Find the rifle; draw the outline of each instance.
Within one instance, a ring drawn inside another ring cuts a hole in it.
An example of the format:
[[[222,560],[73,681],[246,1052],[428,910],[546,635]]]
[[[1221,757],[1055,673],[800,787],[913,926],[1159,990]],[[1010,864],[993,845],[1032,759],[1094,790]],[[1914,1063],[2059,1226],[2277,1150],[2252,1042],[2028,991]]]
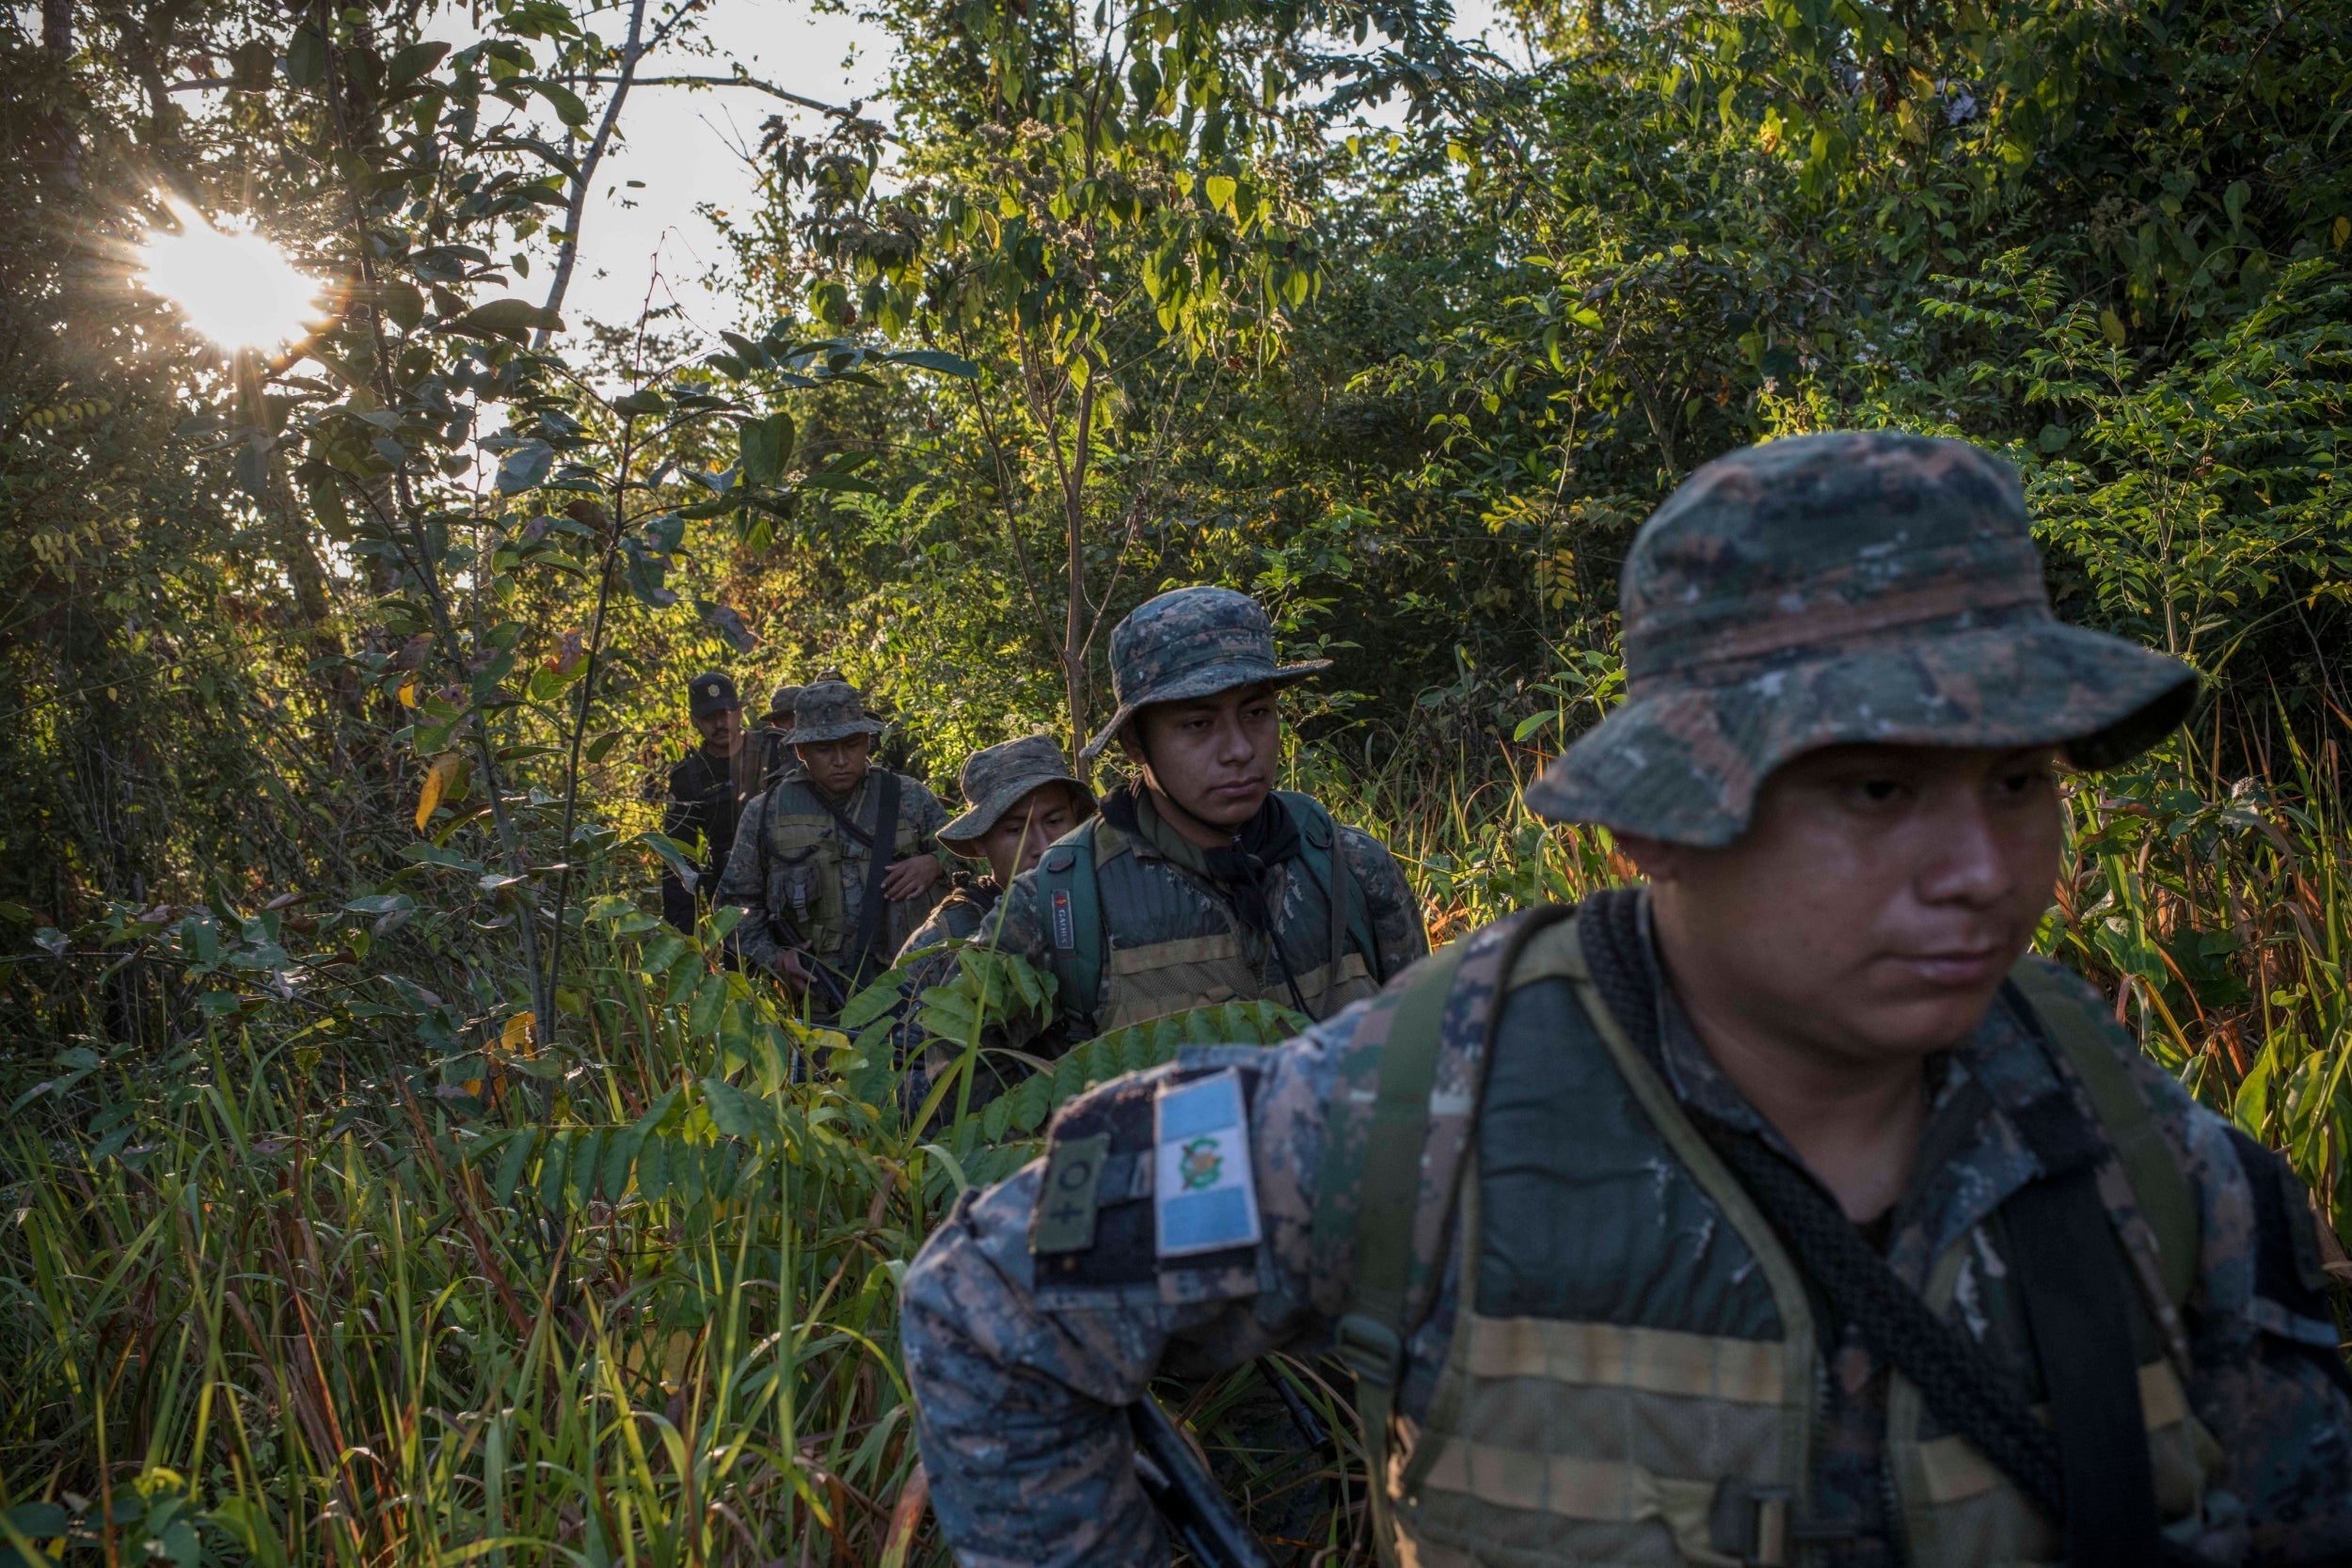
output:
[[[1128,1408],[1136,1445],[1136,1466],[1142,1488],[1172,1535],[1200,1568],[1272,1568],[1271,1558],[1244,1524],[1200,1459],[1155,1400],[1148,1393]]]

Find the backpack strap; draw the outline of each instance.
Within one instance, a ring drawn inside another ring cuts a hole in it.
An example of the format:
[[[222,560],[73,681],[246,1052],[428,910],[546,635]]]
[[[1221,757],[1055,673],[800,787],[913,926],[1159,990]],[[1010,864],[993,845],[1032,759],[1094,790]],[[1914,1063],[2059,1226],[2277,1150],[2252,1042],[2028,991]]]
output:
[[[2012,968],[2010,978],[2047,1043],[2073,1068],[2120,1162],[2137,1204],[2153,1234],[2164,1298],[2176,1315],[2185,1304],[2196,1277],[2201,1241],[2199,1209],[2186,1179],[2154,1124],[2146,1101],[2104,1028],[2062,985],[2053,970],[2028,957]],[[2177,1318],[2164,1325],[2170,1334],[2179,1332]]]
[[[1047,849],[1035,872],[1040,901],[1040,914],[1046,927],[1048,967],[1057,978],[1058,1015],[1072,1022],[1090,1016],[1096,1005],[1105,962],[1104,939],[1095,840],[1103,826],[1099,816],[1085,822]]]
[[[874,942],[882,931],[886,902],[883,888],[897,837],[902,781],[897,772],[882,768],[876,781],[878,794],[872,836],[868,842],[868,865],[858,924],[851,950],[851,969],[846,983],[852,991],[862,986],[875,971]],[[854,824],[834,809],[844,827],[854,830]]]
[[[1451,1208],[1454,1195],[1424,1192],[1425,1151],[1431,1133],[1431,1096],[1446,1047],[1474,1057],[1473,1088],[1483,1084],[1484,1067],[1512,966],[1534,934],[1573,912],[1565,907],[1545,907],[1513,915],[1442,950],[1418,968],[1393,1004],[1385,1038],[1377,1047],[1376,1088],[1370,1099],[1340,1088],[1327,1101],[1322,1200],[1316,1210],[1314,1253],[1332,1257],[1342,1226],[1351,1228],[1349,1305],[1334,1327],[1335,1352],[1355,1371],[1375,1541],[1384,1565],[1397,1562],[1387,1485],[1389,1436],[1413,1308],[1415,1225],[1427,1202]],[[1331,1199],[1347,1174],[1342,1150],[1361,1146],[1363,1162],[1350,1218]]]
[[[1351,940],[1364,958],[1367,970],[1376,983],[1386,983],[1363,899],[1356,895],[1353,878],[1339,839],[1339,827],[1329,812],[1311,797],[1301,792],[1279,790],[1273,792],[1290,813],[1300,832],[1301,858],[1312,879],[1325,892],[1332,924],[1327,985],[1336,985],[1339,968]]]

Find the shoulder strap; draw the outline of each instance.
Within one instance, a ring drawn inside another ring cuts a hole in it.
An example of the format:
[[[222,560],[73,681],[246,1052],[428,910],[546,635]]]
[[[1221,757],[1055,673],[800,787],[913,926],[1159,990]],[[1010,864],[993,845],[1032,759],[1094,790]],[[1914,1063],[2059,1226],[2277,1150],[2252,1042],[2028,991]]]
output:
[[[1336,984],[1339,967],[1352,940],[1375,981],[1384,982],[1389,976],[1381,973],[1380,956],[1370,930],[1368,912],[1361,898],[1355,895],[1354,881],[1339,836],[1337,820],[1315,799],[1301,792],[1282,790],[1274,792],[1290,812],[1300,832],[1301,857],[1314,881],[1325,891],[1331,920],[1330,983]]]
[[[1090,1017],[1096,1003],[1105,960],[1095,840],[1102,827],[1100,816],[1089,819],[1047,849],[1035,873],[1040,902],[1039,916],[1046,926],[1048,963],[1057,982],[1057,1007],[1062,1019],[1073,1021]]]
[[[2144,1099],[2106,1036],[2047,970],[2028,958],[2016,965],[2009,975],[2047,1041],[2074,1068],[2118,1157],[2137,1202],[2154,1235],[2165,1291],[2176,1311],[2184,1305],[2195,1279],[2201,1244],[2199,1212],[2185,1176],[2155,1127]]]
[[[1430,1099],[1445,1042],[1464,1030],[1476,1030],[1484,1057],[1512,967],[1531,938],[1572,911],[1560,906],[1523,911],[1440,951],[1421,967],[1397,1001],[1378,1058],[1376,1085],[1363,1134],[1364,1163],[1356,1193],[1349,1307],[1335,1326],[1335,1351],[1356,1374],[1376,1544],[1385,1565],[1397,1561],[1386,1481],[1389,1431],[1407,1338],[1415,1222],[1422,1203],[1422,1180],[1430,1126]],[[1340,1222],[1331,1205],[1318,1204],[1316,1250],[1320,1252]],[[1328,1116],[1363,1115],[1343,1105],[1348,1096],[1334,1094]],[[1335,1144],[1335,1125],[1327,1121],[1325,1154],[1327,1169]],[[1462,973],[1473,954],[1482,960],[1468,978]]]
[[[874,832],[869,843],[867,876],[851,956],[850,987],[861,986],[874,969],[874,943],[882,929],[886,902],[883,886],[896,839],[901,787],[900,776],[893,770],[879,770]]]

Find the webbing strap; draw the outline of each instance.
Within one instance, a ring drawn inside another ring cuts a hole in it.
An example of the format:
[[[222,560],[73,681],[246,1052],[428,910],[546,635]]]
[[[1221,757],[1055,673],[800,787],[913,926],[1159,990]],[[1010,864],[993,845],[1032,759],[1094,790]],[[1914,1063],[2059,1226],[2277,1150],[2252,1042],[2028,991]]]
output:
[[[1383,1563],[1396,1562],[1387,1480],[1388,1436],[1403,1359],[1403,1319],[1410,1278],[1412,1221],[1418,1203],[1431,1094],[1441,1043],[1443,1012],[1469,944],[1458,942],[1433,958],[1399,1000],[1379,1063],[1375,1098],[1365,1133],[1365,1164],[1358,1189],[1350,1307],[1335,1326],[1335,1350],[1356,1375],[1375,1539]]]
[[[2140,1399],[2129,1299],[2113,1232],[2090,1165],[2030,1183],[2010,1199],[2006,1238],[2050,1405],[2062,1482],[2063,1521],[2069,1568],[2129,1568],[2159,1560],[2158,1522],[2148,1436]]]
[[[900,795],[900,778],[894,770],[880,771],[874,832],[869,841],[869,863],[847,987],[852,992],[864,984],[873,967],[873,944],[881,931],[885,904],[883,885],[896,842]],[[854,827],[845,816],[841,818],[845,827]]]
[[[2009,976],[2027,1004],[2046,1040],[2065,1057],[2079,1078],[2155,1239],[2165,1291],[2176,1311],[2185,1301],[2195,1279],[2201,1240],[2199,1212],[2185,1178],[2154,1125],[2145,1101],[2108,1041],[2074,998],[2065,995],[2049,973],[2028,959],[2014,966]]]

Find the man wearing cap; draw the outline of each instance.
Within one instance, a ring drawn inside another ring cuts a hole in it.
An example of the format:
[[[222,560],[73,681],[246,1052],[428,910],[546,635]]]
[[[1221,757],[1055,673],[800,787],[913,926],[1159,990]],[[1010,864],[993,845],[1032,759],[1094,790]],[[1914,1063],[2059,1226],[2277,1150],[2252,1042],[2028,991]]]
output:
[[[1041,733],[986,748],[967,758],[959,782],[969,809],[939,831],[938,841],[953,855],[986,861],[992,875],[956,887],[908,939],[899,961],[923,949],[971,939],[981,932],[987,917],[1018,875],[1034,867],[1047,847],[1096,813],[1094,794],[1072,775],[1058,742]]]
[[[740,702],[734,680],[722,672],[705,671],[688,682],[690,718],[703,743],[669,770],[661,832],[697,854],[691,885],[674,869],[665,867],[660,886],[664,921],[681,931],[691,932],[702,907],[708,903],[732,849],[741,803],[757,786],[742,735]]]
[[[1428,950],[1419,905],[1388,850],[1363,831],[1340,825],[1310,796],[1271,788],[1280,752],[1279,690],[1328,666],[1328,659],[1278,666],[1270,623],[1253,599],[1231,590],[1196,586],[1161,594],[1137,609],[1115,628],[1110,654],[1119,708],[1083,753],[1093,758],[1117,738],[1139,777],[1104,796],[1099,812],[1010,885],[996,942],[1057,976],[1056,1022],[1071,1042],[1163,1015],[1227,1000],[1271,999],[1318,1020],[1374,991]]]
[[[1694,473],[1639,531],[1621,578],[1629,699],[1528,791],[1536,814],[1610,828],[1647,882],[1502,920],[1449,948],[1373,1003],[1272,1051],[1200,1048],[1065,1105],[1041,1162],[956,1211],[906,1276],[902,1330],[934,1509],[965,1568],[1168,1560],[1130,1462],[1123,1412],[1163,1364],[1224,1367],[1272,1347],[1335,1349],[1356,1372],[1382,1560],[1422,1564],[2258,1564],[2344,1561],[2352,1552],[2352,1411],[2307,1196],[2291,1173],[2142,1055],[2091,987],[2026,950],[2049,900],[2064,837],[2054,767],[2101,768],[2161,740],[2196,695],[2185,665],[2051,617],[2015,473],[1967,444],[1878,433],[1795,437],[1733,454]]]
[[[717,898],[746,911],[734,938],[745,961],[770,970],[796,992],[812,990],[815,1015],[828,1016],[870,977],[883,969],[937,900],[937,885],[946,874],[935,838],[947,815],[922,782],[871,765],[874,738],[884,727],[868,716],[862,695],[844,680],[819,680],[802,689],[795,701],[793,727],[783,736],[799,766],[745,807]]]

